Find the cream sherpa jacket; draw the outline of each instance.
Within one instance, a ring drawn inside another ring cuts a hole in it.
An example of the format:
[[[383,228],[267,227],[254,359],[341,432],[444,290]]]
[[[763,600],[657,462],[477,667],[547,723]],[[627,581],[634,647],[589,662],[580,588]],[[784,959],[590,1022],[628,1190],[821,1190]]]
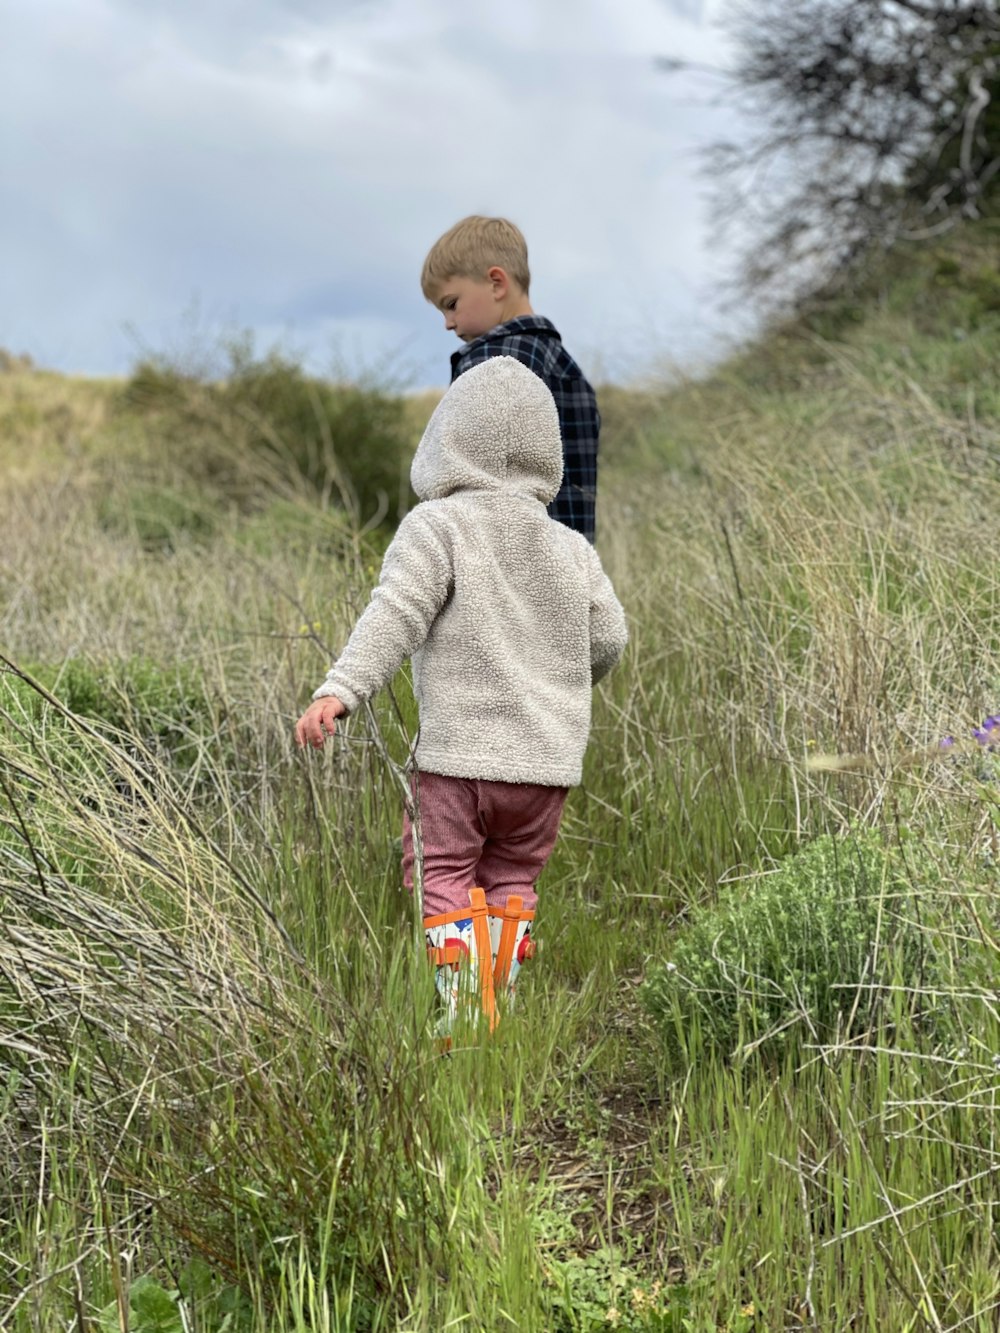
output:
[[[418,768],[441,775],[560,786],[579,784],[591,718],[591,686],[619,660],[628,639],[623,611],[594,549],[584,537],[548,517],[545,506],[559,490],[563,453],[555,403],[543,381],[512,357],[494,357],[456,379],[436,408],[415,454],[411,472],[412,485],[421,502],[403,520],[386,553],[377,588],[342,653],[313,698],[334,695],[352,712],[387,684],[407,656],[412,657],[414,690],[419,704],[420,730],[415,756]]]

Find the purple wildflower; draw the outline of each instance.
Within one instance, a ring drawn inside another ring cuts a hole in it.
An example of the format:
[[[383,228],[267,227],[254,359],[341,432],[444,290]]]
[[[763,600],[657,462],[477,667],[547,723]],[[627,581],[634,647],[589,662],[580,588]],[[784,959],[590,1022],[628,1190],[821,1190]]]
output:
[[[979,745],[987,748],[992,751],[998,738],[993,734],[1000,726],[1000,715],[992,715],[985,719],[980,727],[973,730],[972,735]]]
[[[1000,713],[985,717],[980,726],[972,729],[970,733],[973,739],[982,747],[991,751],[1000,749]],[[939,741],[938,746],[940,750],[952,750],[956,744],[955,736],[947,735]]]

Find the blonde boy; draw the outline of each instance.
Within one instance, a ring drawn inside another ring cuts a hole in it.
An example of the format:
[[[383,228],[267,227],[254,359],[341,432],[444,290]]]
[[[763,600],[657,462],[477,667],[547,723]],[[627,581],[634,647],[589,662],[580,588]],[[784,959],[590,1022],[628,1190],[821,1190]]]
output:
[[[471,368],[494,356],[512,356],[541,378],[552,393],[557,407],[563,452],[563,479],[558,493],[548,508],[549,515],[594,542],[598,444],[600,421],[594,391],[573,358],[566,351],[557,330],[549,320],[535,314],[529,301],[530,275],[526,242],[520,230],[507,219],[473,215],[458,222],[433,245],[424,263],[421,280],[424,295],[444,316],[446,330],[455,332],[466,345],[451,356],[451,382]]]

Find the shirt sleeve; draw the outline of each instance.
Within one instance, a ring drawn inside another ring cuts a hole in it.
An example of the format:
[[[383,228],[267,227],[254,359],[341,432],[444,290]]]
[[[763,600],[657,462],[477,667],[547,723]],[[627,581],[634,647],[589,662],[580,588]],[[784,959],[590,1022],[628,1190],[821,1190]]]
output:
[[[450,546],[437,526],[418,507],[405,517],[386,553],[378,582],[344,649],[312,698],[316,699],[335,694],[351,713],[388,683],[405,660],[424,643],[431,626],[452,590],[453,568]]]

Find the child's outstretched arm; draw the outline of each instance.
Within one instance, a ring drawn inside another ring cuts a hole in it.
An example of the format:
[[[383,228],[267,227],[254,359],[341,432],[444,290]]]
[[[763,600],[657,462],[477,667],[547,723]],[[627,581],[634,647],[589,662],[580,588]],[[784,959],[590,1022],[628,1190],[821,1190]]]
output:
[[[424,643],[431,626],[451,592],[453,573],[450,547],[437,526],[420,505],[404,518],[385,556],[378,584],[372,593],[370,603],[358,621],[344,650],[313,697],[314,701],[299,720],[295,733],[298,745],[322,746],[325,734],[332,734],[335,719],[356,710],[388,683],[405,660]]]

